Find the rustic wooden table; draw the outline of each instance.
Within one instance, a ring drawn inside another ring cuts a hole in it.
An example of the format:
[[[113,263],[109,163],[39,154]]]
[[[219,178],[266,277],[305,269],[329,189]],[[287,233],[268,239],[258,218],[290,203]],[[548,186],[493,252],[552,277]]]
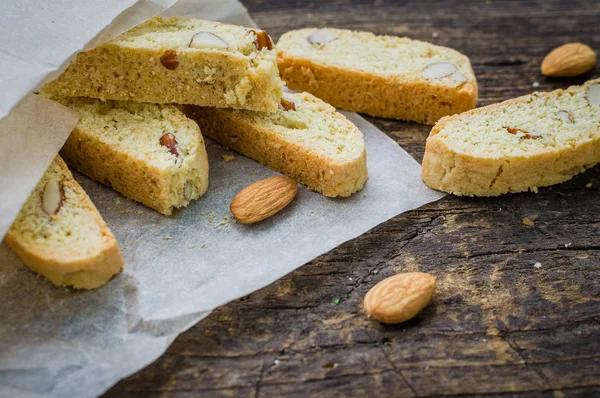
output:
[[[600,166],[566,183],[533,192],[486,199],[447,197],[440,201],[397,217],[304,266],[274,284],[223,307],[179,337],[158,361],[110,389],[106,397],[202,396],[429,396],[436,395],[539,396],[600,396]],[[517,0],[381,1],[351,1],[253,0],[245,2],[257,23],[276,39],[286,30],[314,26],[333,26],[415,38],[456,48],[471,58],[480,86],[480,106],[535,91],[538,82],[540,90],[550,90],[580,83],[599,74],[599,70],[579,79],[555,80],[542,77],[538,71],[543,55],[559,44],[581,40],[600,52],[600,1]],[[368,318],[362,308],[363,296],[374,283],[398,272],[419,270],[438,276],[438,288],[433,301],[417,318],[398,326],[384,326]],[[375,118],[367,118],[420,161],[430,127]],[[536,221],[534,227],[522,224],[524,216]]]

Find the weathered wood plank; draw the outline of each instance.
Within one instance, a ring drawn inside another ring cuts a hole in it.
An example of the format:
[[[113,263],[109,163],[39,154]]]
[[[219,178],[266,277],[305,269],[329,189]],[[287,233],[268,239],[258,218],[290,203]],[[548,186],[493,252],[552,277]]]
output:
[[[566,183],[532,193],[485,199],[451,197],[397,217],[303,267],[270,286],[223,307],[177,339],[165,355],[149,367],[116,385],[106,396],[133,397],[175,396],[179,397],[332,396],[390,396],[466,395],[547,397],[552,395],[582,397],[600,394],[600,171],[598,167]],[[567,81],[545,78],[539,75],[540,60],[553,46],[571,41],[583,41],[600,51],[600,2],[551,0],[501,1],[352,1],[246,0],[254,19],[275,38],[287,30],[307,26],[334,26],[407,36],[457,48],[470,56],[480,82],[480,106],[531,92],[533,82],[539,82],[541,91],[577,84],[598,73]],[[368,319],[362,309],[362,298],[372,285],[393,273],[421,270],[438,276],[438,290],[432,303],[418,317],[402,325],[386,326]],[[420,161],[429,127],[375,118],[368,118]],[[536,221],[534,226],[522,225],[523,216]],[[338,306],[332,298],[341,298]]]

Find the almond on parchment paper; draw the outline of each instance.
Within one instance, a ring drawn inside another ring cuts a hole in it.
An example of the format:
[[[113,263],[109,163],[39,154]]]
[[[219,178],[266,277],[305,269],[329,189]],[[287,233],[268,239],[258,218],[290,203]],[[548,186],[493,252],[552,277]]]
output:
[[[416,272],[411,273],[402,273],[385,279],[374,286],[366,295],[364,301],[364,307],[368,314],[380,322],[392,324],[406,321],[417,315],[430,301],[435,291],[436,285],[436,277],[426,273]]]
[[[252,224],[263,220],[277,213],[290,203],[297,194],[297,182],[286,176],[275,176],[254,183],[244,188],[235,196],[230,205],[230,209],[232,213],[238,221],[244,224]]]
[[[544,59],[541,65],[541,71],[543,75],[553,77],[571,77],[580,75],[593,69],[596,63],[596,54],[590,47],[582,43],[569,43],[558,47],[551,51]]]

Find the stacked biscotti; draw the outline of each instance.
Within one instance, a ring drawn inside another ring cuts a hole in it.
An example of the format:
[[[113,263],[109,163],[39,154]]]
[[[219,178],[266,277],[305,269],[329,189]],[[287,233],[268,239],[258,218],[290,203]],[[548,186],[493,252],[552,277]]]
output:
[[[77,111],[80,115],[80,120],[60,152],[69,165],[97,181],[166,215],[202,196],[208,188],[208,160],[202,135],[197,123],[183,114],[176,104],[190,104],[268,112],[274,112],[279,109],[283,85],[278,73],[275,50],[270,37],[264,31],[196,19],[172,18],[155,18],[90,51],[81,53],[60,77],[42,88],[43,95]],[[78,185],[79,199],[70,198],[69,184],[61,182],[57,191],[61,204],[53,214],[30,210],[40,208],[39,197],[45,186],[38,187],[19,215],[6,239],[27,265],[56,284],[84,288],[97,288],[120,269],[122,262],[116,241],[85,194]],[[107,245],[101,246],[89,230],[90,239],[85,239],[85,228],[76,225],[88,223],[80,212],[70,211],[72,205],[92,210]],[[49,243],[62,240],[65,234],[78,242],[78,247],[86,256]],[[39,231],[39,235],[31,236],[29,231]],[[73,180],[63,176],[61,181]]]
[[[365,143],[362,133],[332,106],[374,115],[434,124],[441,117],[474,108],[477,98],[477,84],[468,58],[453,50],[417,41],[335,29],[309,29],[286,33],[276,48],[266,31],[195,19],[157,17],[92,50],[80,53],[63,74],[43,88],[41,94],[77,111],[82,117],[59,154],[70,166],[114,190],[167,216],[202,196],[208,190],[208,161],[202,133],[237,151],[268,166],[329,197],[347,197],[363,188],[368,176]],[[75,183],[59,157],[26,204],[6,239],[27,265],[56,284],[88,289],[100,286],[120,269],[122,260],[114,238],[81,188]],[[66,237],[77,240],[77,251],[60,246]],[[306,92],[284,94],[282,76],[291,88]],[[82,224],[94,225],[87,236]]]

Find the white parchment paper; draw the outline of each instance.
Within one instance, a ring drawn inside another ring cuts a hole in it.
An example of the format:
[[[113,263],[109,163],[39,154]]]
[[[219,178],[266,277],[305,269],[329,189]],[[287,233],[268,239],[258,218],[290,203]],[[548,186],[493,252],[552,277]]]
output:
[[[4,244],[0,249],[0,397],[91,397],[99,395],[119,380],[147,365],[163,353],[175,337],[209,314],[216,307],[265,286],[307,262],[398,214],[438,199],[443,196],[425,187],[421,181],[419,165],[391,139],[355,114],[346,114],[366,136],[369,179],[363,191],[346,199],[330,199],[301,187],[297,197],[283,212],[257,225],[246,226],[233,222],[229,210],[229,202],[242,187],[276,173],[238,154],[232,162],[225,162],[221,156],[233,153],[207,139],[210,168],[210,189],[204,197],[168,218],[126,199],[117,193],[74,172],[120,242],[126,262],[123,272],[103,288],[88,292],[57,288],[28,270]],[[185,0],[167,11],[171,14],[194,16],[249,25],[253,24],[241,5],[234,0],[216,2]],[[64,132],[45,142],[43,129],[33,128],[27,139],[36,144],[36,153],[48,163],[66,136]],[[13,181],[4,161],[8,152],[4,130],[0,130],[1,198],[11,194],[5,187]],[[33,167],[20,178],[34,186],[42,171]],[[37,119],[42,113],[51,119],[62,111],[59,107],[50,112],[25,112],[28,118]],[[137,18],[133,8],[111,19],[131,21]],[[156,1],[142,2],[147,17],[159,8]],[[64,116],[62,130],[75,120],[72,114]],[[85,1],[104,17],[109,11]]]

